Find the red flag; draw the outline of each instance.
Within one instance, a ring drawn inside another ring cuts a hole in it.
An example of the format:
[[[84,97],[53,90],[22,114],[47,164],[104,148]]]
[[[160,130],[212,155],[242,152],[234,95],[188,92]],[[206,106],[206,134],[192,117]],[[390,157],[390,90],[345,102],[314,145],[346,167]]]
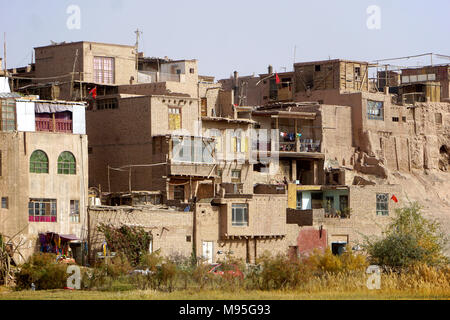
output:
[[[398,200],[394,194],[391,198],[393,201],[397,203],[398,201]]]
[[[280,83],[280,79],[277,73],[276,73],[275,77],[276,75],[276,84],[279,84]]]
[[[93,99],[96,99],[97,93],[97,89],[96,87],[92,89],[89,93],[90,94],[92,94]]]

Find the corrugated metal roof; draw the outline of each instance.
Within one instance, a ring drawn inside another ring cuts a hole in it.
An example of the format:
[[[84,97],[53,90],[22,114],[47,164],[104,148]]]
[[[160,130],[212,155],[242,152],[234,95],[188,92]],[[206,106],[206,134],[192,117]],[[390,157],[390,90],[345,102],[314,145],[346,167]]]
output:
[[[18,98],[23,97],[20,94],[16,93],[0,93],[0,98]]]

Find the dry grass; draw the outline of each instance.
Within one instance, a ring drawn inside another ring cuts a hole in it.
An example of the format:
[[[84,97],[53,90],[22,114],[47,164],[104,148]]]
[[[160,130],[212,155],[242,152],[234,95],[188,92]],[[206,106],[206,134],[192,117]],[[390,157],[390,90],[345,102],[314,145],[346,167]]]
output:
[[[337,300],[363,300],[434,299],[450,300],[450,272],[446,269],[437,270],[426,266],[422,266],[413,268],[409,273],[397,274],[382,274],[381,281],[381,290],[370,290],[366,287],[367,275],[361,271],[350,274],[340,273],[326,273],[319,277],[312,277],[293,290],[269,290],[265,291],[257,290],[231,289],[218,290],[191,288],[187,290],[177,290],[171,293],[153,290],[135,290],[115,292],[107,291],[81,291],[59,290],[35,291],[14,291],[10,289],[0,287],[0,300],[4,299],[19,300],[23,299],[42,300],[48,299],[53,300],[312,300]]]
[[[170,293],[166,293],[150,290],[141,291],[137,290],[121,292],[79,291],[60,290],[0,292],[0,300],[372,300],[431,299],[450,299],[450,292],[440,290],[433,292],[419,291],[369,290],[362,289],[360,290],[351,292],[339,291],[325,291],[309,293],[302,291],[238,291],[232,292],[228,291],[206,290],[202,291],[194,290],[178,291]]]

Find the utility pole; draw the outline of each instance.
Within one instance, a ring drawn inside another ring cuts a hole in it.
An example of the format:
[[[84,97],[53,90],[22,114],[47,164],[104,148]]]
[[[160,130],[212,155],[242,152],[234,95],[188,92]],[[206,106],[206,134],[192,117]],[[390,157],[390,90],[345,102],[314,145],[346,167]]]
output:
[[[72,75],[71,79],[70,92],[70,98],[72,101],[72,98],[74,82],[75,68],[78,56],[78,50],[77,48],[75,57],[74,61]]]
[[[135,50],[136,56],[135,68],[136,70],[136,80],[137,82],[138,72],[138,58],[139,40],[140,36],[144,33],[137,28],[136,32],[135,30],[136,38]]]
[[[7,69],[6,56],[6,32],[4,32],[4,67],[5,73]]]

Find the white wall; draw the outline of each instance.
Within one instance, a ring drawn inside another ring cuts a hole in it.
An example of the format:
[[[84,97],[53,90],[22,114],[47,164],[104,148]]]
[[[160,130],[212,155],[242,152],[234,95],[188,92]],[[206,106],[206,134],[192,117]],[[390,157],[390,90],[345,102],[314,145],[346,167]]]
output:
[[[85,107],[80,105],[73,105],[73,116],[72,114],[73,122],[73,134],[86,134],[86,129],[85,122],[86,124],[85,117]]]
[[[8,78],[4,77],[0,77],[0,93],[11,93],[10,88],[8,80]]]
[[[35,103],[32,101],[24,101],[16,100],[17,123],[17,131],[35,132]]]
[[[311,201],[311,192],[308,192],[302,191],[302,210],[310,210],[312,208]]]

